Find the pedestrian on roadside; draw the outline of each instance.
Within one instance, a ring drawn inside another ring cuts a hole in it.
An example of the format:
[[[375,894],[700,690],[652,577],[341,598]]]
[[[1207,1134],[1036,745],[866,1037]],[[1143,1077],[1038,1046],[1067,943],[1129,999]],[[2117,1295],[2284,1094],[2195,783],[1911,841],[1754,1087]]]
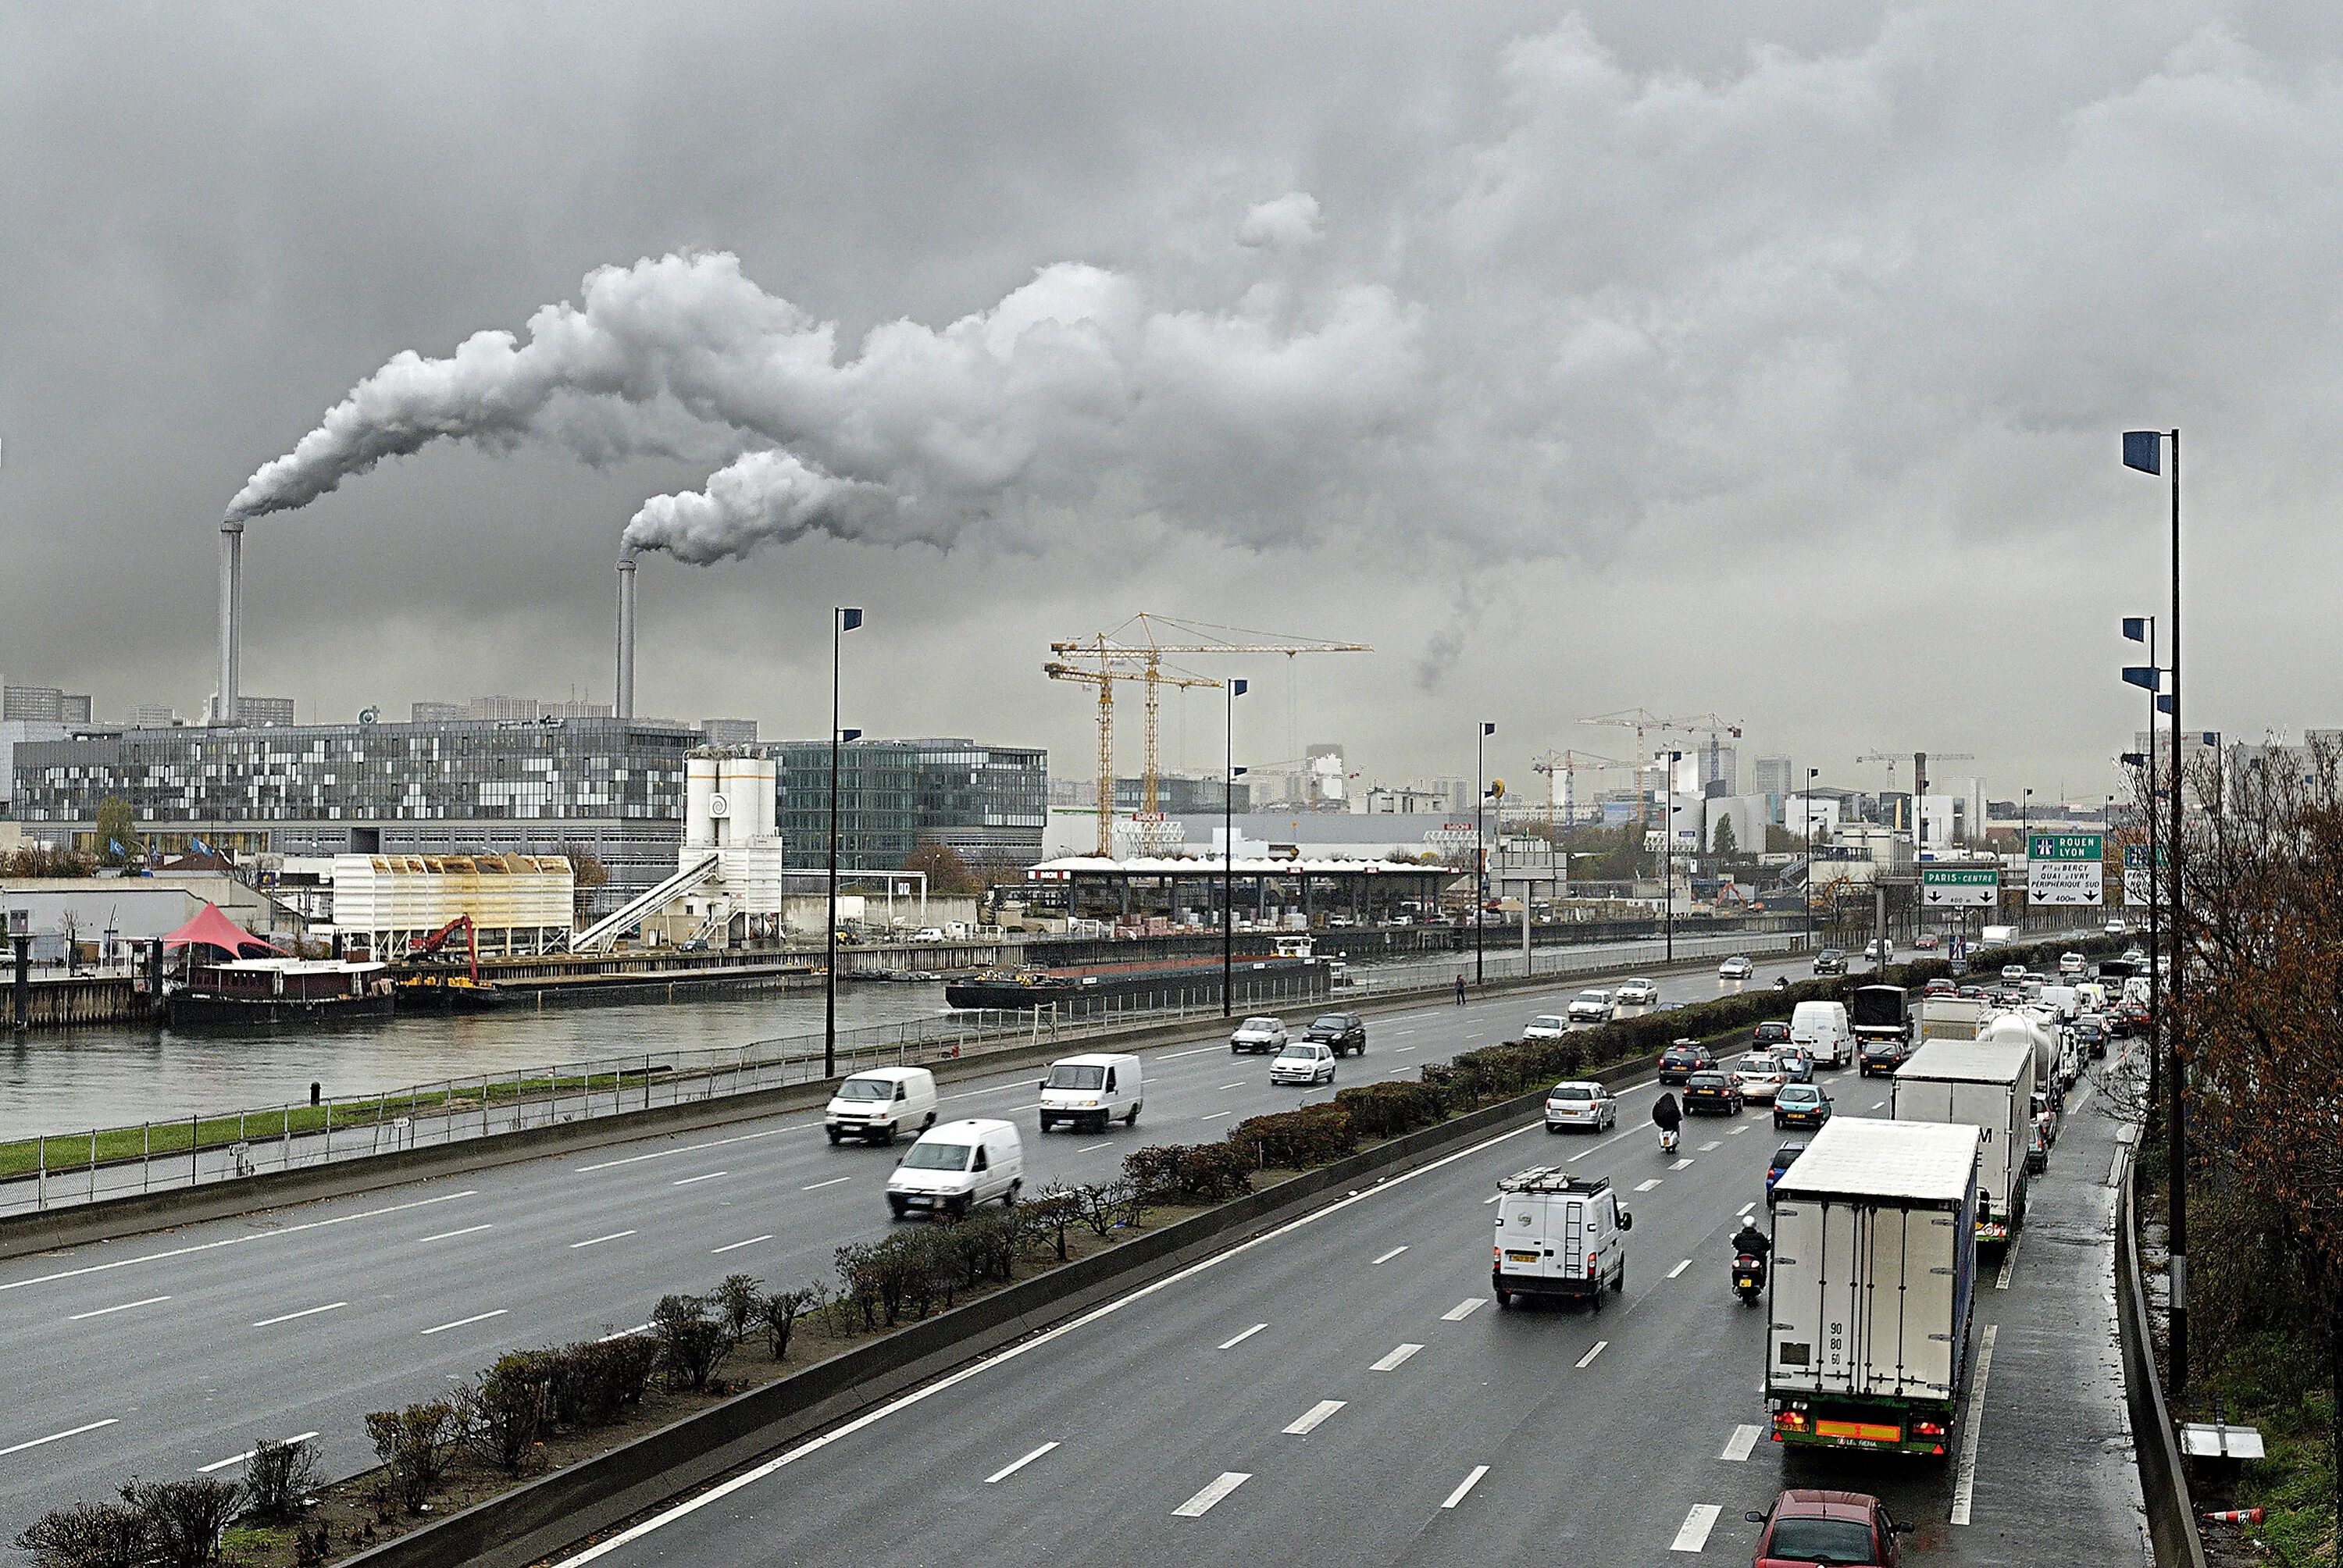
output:
[[[1455,980],[1455,995],[1456,1004],[1461,1007],[1466,1003],[1466,982],[1463,975],[1460,970]]]

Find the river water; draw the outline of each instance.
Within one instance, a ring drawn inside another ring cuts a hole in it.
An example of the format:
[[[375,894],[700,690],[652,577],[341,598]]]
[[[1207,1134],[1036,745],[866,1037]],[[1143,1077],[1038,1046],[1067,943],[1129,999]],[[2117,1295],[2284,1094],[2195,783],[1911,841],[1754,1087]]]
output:
[[[180,1032],[166,1029],[102,1028],[0,1037],[0,1140],[307,1101],[314,1081],[331,1097],[370,1094],[435,1081],[650,1051],[730,1048],[762,1040],[821,1032],[825,1000],[820,990],[756,990],[683,1000],[550,1008],[466,1015],[409,1014],[392,1019],[249,1033]],[[865,983],[840,988],[840,1029],[934,1016],[946,1012],[940,983]]]

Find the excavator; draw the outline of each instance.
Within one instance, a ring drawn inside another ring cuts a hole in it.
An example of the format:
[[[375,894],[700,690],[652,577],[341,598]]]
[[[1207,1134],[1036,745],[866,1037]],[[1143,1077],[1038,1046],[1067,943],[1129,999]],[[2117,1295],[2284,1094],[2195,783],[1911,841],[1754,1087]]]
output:
[[[446,1010],[484,1010],[509,1000],[511,994],[479,977],[476,927],[469,914],[458,916],[414,944],[394,980],[401,1005],[435,1006]],[[456,972],[448,945],[460,930],[465,939],[466,972]]]

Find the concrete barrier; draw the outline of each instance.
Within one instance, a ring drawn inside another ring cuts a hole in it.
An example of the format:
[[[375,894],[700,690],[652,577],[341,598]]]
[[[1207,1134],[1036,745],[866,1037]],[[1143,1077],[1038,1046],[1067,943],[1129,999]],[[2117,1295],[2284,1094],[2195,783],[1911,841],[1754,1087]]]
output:
[[[63,1207],[0,1220],[0,1260],[492,1168],[558,1152],[587,1150],[669,1133],[691,1131],[826,1105],[836,1081],[823,1080],[523,1130]],[[1072,1050],[1141,1049],[1221,1037],[1224,1020],[1194,1017],[1082,1036],[1078,1042],[1045,1040],[1001,1045],[927,1065],[946,1083],[1044,1062]],[[1704,959],[1667,968],[1631,964],[1562,976],[1512,977],[1479,987],[1477,995],[1575,983],[1614,973],[1677,973],[1708,967]],[[1353,1002],[1334,998],[1320,1005],[1373,1016],[1422,1006],[1450,993],[1444,986]]]
[[[2137,1256],[2132,1178],[2134,1144],[2127,1144],[2117,1210],[2115,1285],[2126,1397],[2157,1568],[2206,1568],[2207,1561],[2151,1349],[2150,1325]]]
[[[1070,1322],[1082,1312],[1377,1182],[1543,1115],[1543,1090],[1391,1141],[994,1292],[679,1421],[609,1452],[563,1469],[349,1559],[378,1568],[519,1568],[830,1426],[869,1411],[919,1384],[1033,1333]]]

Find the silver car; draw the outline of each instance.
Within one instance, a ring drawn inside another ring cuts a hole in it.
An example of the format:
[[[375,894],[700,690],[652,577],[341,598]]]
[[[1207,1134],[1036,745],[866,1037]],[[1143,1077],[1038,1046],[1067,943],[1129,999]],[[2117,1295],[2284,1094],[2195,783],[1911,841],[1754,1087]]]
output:
[[[1288,1033],[1281,1019],[1265,1015],[1246,1018],[1231,1035],[1232,1054],[1246,1052],[1274,1053],[1285,1047],[1288,1041]]]
[[[1612,1020],[1613,1001],[1609,992],[1600,990],[1588,990],[1581,992],[1567,1005],[1566,1015],[1571,1023],[1607,1023]]]
[[[1599,1132],[1616,1124],[1617,1103],[1604,1086],[1592,1081],[1567,1081],[1556,1084],[1548,1093],[1544,1110],[1545,1127],[1551,1134],[1577,1127]]]
[[[1337,1060],[1329,1048],[1315,1041],[1297,1040],[1287,1044],[1270,1065],[1269,1077],[1272,1085],[1307,1085],[1334,1082]]]
[[[1718,973],[1720,980],[1748,980],[1754,974],[1754,964],[1746,956],[1735,955],[1726,959],[1720,964]]]
[[[1632,978],[1621,982],[1614,994],[1614,1000],[1619,1006],[1649,1007],[1658,1000],[1657,987],[1654,981],[1645,978]]]

